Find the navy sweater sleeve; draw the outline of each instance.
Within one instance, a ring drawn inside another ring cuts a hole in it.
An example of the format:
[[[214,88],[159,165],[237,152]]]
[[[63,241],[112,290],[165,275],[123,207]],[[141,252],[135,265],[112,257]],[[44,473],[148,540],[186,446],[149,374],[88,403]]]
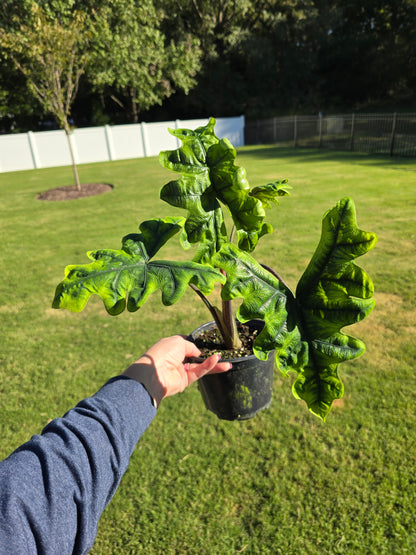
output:
[[[110,380],[92,397],[82,401],[65,415],[49,423],[42,432],[20,447],[0,464],[0,553],[11,555],[46,554],[50,555],[79,554],[88,552],[95,540],[99,518],[115,492],[128,465],[130,457],[138,440],[155,416],[156,410],[149,395],[142,385],[129,378],[120,376]]]

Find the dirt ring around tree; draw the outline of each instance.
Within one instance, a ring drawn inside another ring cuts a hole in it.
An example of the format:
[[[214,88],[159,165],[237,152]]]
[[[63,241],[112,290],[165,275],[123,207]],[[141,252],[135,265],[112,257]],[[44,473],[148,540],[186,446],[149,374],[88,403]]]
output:
[[[36,198],[39,200],[54,201],[58,201],[73,200],[86,197],[104,194],[113,190],[113,185],[104,183],[82,183],[79,191],[75,185],[63,186],[48,190],[39,194]]]

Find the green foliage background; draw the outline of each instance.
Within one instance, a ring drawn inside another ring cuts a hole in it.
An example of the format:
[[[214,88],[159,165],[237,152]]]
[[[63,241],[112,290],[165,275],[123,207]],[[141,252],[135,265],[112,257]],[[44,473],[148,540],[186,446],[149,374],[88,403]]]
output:
[[[275,233],[262,239],[255,256],[280,272],[293,289],[319,239],[322,213],[345,195],[355,198],[359,227],[377,232],[379,243],[361,262],[375,283],[376,309],[352,331],[365,341],[368,350],[362,358],[339,367],[346,393],[323,425],[305,407],[291,396],[291,380],[276,373],[272,407],[246,423],[221,422],[204,408],[196,385],[163,403],[154,422],[139,443],[120,488],[102,518],[93,553],[283,553],[412,553],[416,540],[416,527],[414,523],[416,447],[414,439],[416,391],[415,373],[416,289],[414,278],[416,235],[414,183],[416,164],[412,161],[354,154],[247,147],[239,150],[237,163],[246,168],[252,186],[287,177],[294,191],[270,214]],[[172,215],[172,208],[157,200],[160,187],[171,177],[153,158],[79,167],[82,181],[103,181],[115,184],[114,192],[73,202],[48,203],[35,200],[37,192],[72,181],[69,167],[0,175],[2,266],[0,293],[0,430],[0,456],[4,456],[44,426],[117,373],[162,335],[188,332],[210,317],[191,291],[174,307],[162,307],[156,295],[137,313],[124,313],[116,318],[107,315],[99,298],[92,299],[80,315],[51,309],[51,300],[67,262],[87,262],[85,252],[103,244],[119,249],[121,235],[137,231],[138,224],[150,215]],[[164,254],[169,258],[182,254],[173,241]]]
[[[217,117],[241,115],[254,118],[297,113],[415,110],[414,93],[416,85],[416,5],[414,0],[386,0],[382,1],[336,0],[329,2],[308,2],[298,0],[141,0],[3,0],[0,16],[0,29],[15,29],[26,21],[31,5],[37,1],[53,19],[67,25],[73,10],[80,10],[93,20],[93,32],[86,50],[92,58],[71,115],[78,126],[133,122],[137,120],[156,121],[205,117],[215,113]],[[42,123],[40,118],[33,118],[33,100],[28,103],[27,90],[11,64],[7,62],[0,65],[0,128],[3,132],[33,130]]]

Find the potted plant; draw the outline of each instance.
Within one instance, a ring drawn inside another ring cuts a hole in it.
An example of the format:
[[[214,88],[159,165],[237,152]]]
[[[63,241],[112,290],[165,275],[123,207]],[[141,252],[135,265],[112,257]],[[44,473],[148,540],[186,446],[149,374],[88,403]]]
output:
[[[124,236],[121,250],[102,249],[87,253],[92,263],[66,267],[64,279],[57,287],[52,307],[81,311],[92,294],[100,295],[110,315],[138,310],[153,291],[161,290],[163,305],[175,304],[189,286],[201,297],[211,312],[213,321],[191,335],[196,340],[207,327],[210,333],[220,333],[225,349],[231,352],[233,370],[221,376],[227,386],[212,384],[213,376],[204,377],[200,384],[207,406],[221,418],[242,419],[250,417],[270,404],[272,365],[287,375],[291,370],[297,374],[293,387],[294,396],[305,401],[310,411],[324,420],[334,400],[343,396],[343,386],[338,375],[338,364],[362,355],[365,348],[363,342],[341,332],[343,327],[361,321],[374,307],[372,280],[353,260],[376,246],[376,235],[357,228],[354,202],[349,198],[342,199],[324,215],[320,242],[293,294],[276,271],[262,265],[253,258],[252,253],[261,237],[272,232],[272,226],[265,222],[266,210],[281,196],[288,194],[289,188],[285,180],[250,189],[244,169],[235,165],[236,152],[230,141],[215,136],[215,121],[212,117],[207,125],[194,130],[182,129],[169,131],[183,143],[179,149],[160,152],[161,165],[181,175],[161,188],[160,199],[187,211],[186,217],[156,218],[144,221],[140,226],[140,232]],[[196,245],[192,259],[186,262],[153,259],[160,248],[179,231],[181,246],[186,249]],[[247,323],[246,331],[253,341],[252,354],[242,360],[243,367],[254,361],[256,367],[240,372],[238,359],[241,345],[237,326]],[[221,284],[222,309],[214,308],[207,298],[217,283]],[[226,213],[231,216],[232,230],[226,230]],[[257,364],[270,365],[263,375]],[[234,299],[239,299],[238,311],[233,312]],[[218,396],[225,397],[215,406]],[[257,393],[256,387],[268,391]],[[205,397],[213,393],[214,400]]]

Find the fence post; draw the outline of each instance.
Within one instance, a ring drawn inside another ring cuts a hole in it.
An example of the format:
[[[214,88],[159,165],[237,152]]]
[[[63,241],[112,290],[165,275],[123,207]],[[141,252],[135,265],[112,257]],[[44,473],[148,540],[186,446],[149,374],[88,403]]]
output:
[[[323,120],[322,114],[320,111],[318,115],[319,119],[319,148],[322,148],[322,118]]]
[[[108,151],[109,161],[113,161],[115,159],[113,139],[110,126],[105,124],[104,128],[107,150]]]
[[[239,147],[240,146],[244,146],[245,144],[245,117],[246,116],[242,115],[240,117],[240,138],[241,138]]]
[[[276,143],[277,141],[277,117],[273,117],[273,142]]]
[[[295,114],[294,119],[294,146],[296,149],[297,145],[297,140],[298,128],[297,121],[297,117]]]
[[[142,143],[143,149],[144,157],[147,157],[149,154],[149,148],[147,132],[145,121],[140,124],[141,132]]]
[[[31,131],[27,132],[27,133],[29,144],[30,149],[34,167],[36,169],[41,167],[41,164],[37,147],[34,133]]]
[[[353,113],[352,116],[351,126],[350,143],[350,150],[353,151],[354,151],[354,141],[355,123],[355,113]]]
[[[181,125],[180,119],[176,119],[175,122],[175,130],[180,129]],[[181,146],[181,141],[177,136],[176,138],[176,142],[177,148],[180,148]]]
[[[397,117],[397,113],[395,112],[393,116],[392,130],[391,134],[390,149],[390,156],[393,156],[394,152],[394,145],[396,130]]]

